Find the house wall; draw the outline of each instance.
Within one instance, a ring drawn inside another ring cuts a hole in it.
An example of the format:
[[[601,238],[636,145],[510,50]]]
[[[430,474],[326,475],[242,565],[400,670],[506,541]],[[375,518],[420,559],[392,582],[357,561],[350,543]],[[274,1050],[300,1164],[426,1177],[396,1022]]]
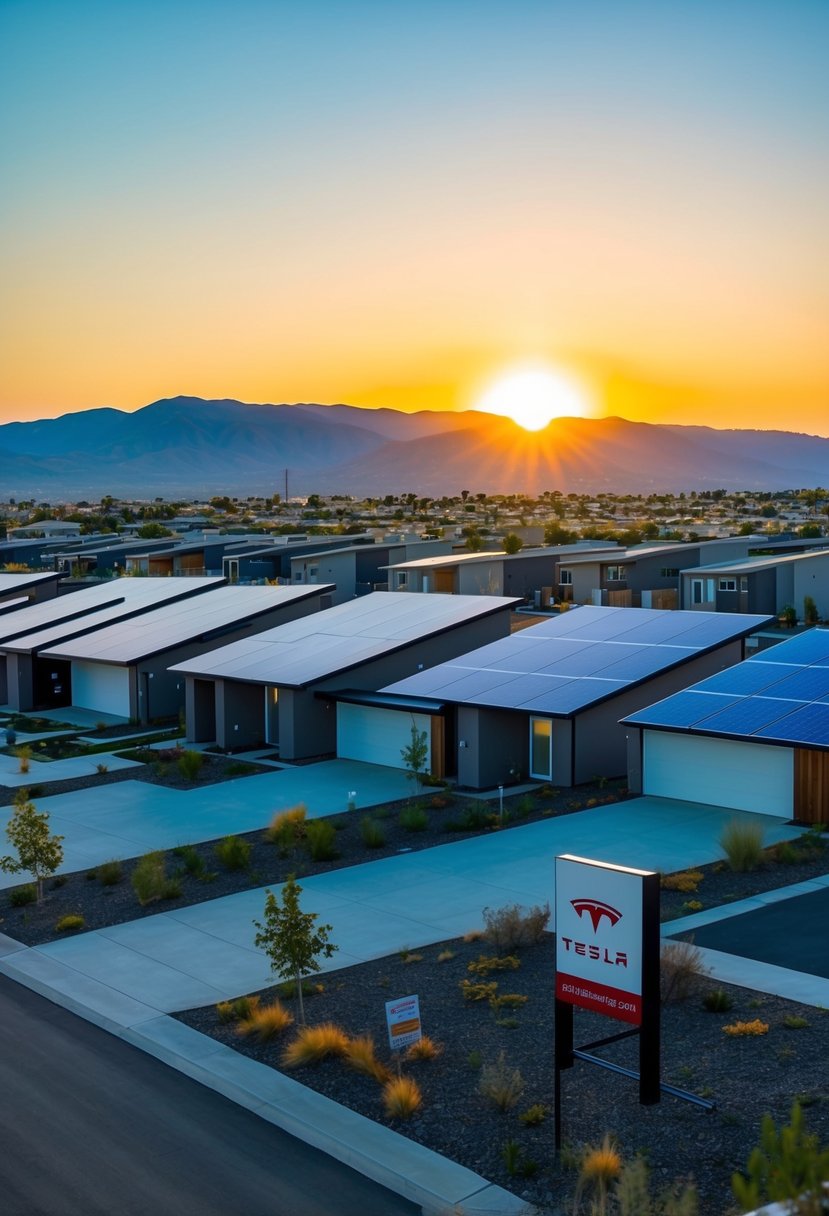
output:
[[[511,558],[503,563],[503,594],[510,596],[518,596],[531,600],[534,592],[546,586],[553,586],[556,573],[555,559],[548,555],[542,557],[529,555],[525,557]]]
[[[9,653],[6,657],[7,677],[7,703],[13,709],[19,711],[31,710],[34,705],[34,687],[33,664],[32,656],[28,654]]]
[[[0,704],[4,705],[8,703],[8,688],[7,665],[7,658],[4,654],[0,654]]]
[[[210,742],[217,739],[216,720],[216,694],[214,681],[185,676],[185,682],[187,737],[187,742]]]
[[[564,585],[556,590],[567,594],[576,604],[591,603],[593,590],[601,586],[601,566],[599,561],[581,564],[574,564],[568,567],[564,562],[559,568],[566,568],[572,572],[572,587]]]
[[[504,590],[504,562],[499,557],[489,561],[460,563],[457,570],[457,594],[486,595],[501,595],[506,594]]]
[[[803,602],[805,596],[811,596],[814,600],[821,618],[829,618],[829,559],[822,557],[792,563],[793,584],[791,601],[797,609],[799,617],[803,617]]]
[[[504,710],[486,709],[476,706],[457,706],[457,780],[459,786],[473,789],[490,788],[511,782],[510,768],[518,765],[526,774],[527,756],[527,721],[524,715]]]
[[[220,747],[231,749],[264,743],[264,694],[263,685],[247,684],[237,681],[215,680],[215,711],[216,741]]]

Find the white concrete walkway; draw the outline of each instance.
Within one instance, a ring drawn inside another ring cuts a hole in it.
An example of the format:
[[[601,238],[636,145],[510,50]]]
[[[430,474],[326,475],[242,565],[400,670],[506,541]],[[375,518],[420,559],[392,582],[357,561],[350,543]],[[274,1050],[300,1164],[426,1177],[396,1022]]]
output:
[[[482,925],[482,909],[516,903],[526,906],[553,901],[553,857],[563,852],[664,871],[705,864],[723,856],[717,839],[735,812],[659,799],[642,798],[319,875],[301,882],[303,907],[331,923],[339,951],[327,966],[332,969],[449,938]],[[265,894],[262,888],[44,945],[10,954],[0,968],[12,977],[55,985],[62,991],[93,992],[100,1016],[117,1018],[125,1001],[165,1012],[214,1002],[265,986],[271,979],[266,957],[253,946],[253,918],[262,916]],[[796,837],[799,832],[770,817],[736,813],[738,819],[763,819],[767,843]]]

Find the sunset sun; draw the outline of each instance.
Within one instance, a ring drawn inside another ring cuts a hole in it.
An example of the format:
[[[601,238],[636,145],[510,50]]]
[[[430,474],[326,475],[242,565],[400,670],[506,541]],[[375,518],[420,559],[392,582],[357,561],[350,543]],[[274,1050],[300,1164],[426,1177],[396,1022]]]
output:
[[[499,376],[477,399],[475,408],[483,412],[506,416],[528,431],[541,430],[557,417],[583,417],[587,412],[587,400],[580,386],[564,374],[550,369],[534,367],[514,370]]]

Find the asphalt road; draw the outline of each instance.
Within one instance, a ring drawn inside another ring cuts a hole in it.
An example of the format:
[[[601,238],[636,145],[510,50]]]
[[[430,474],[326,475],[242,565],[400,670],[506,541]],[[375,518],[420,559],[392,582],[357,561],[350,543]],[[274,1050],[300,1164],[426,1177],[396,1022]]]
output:
[[[752,911],[724,919],[698,929],[692,935],[696,945],[829,979],[829,950],[826,943],[826,927],[829,914],[829,888],[769,904]]]
[[[395,1216],[420,1212],[418,1208],[125,1043],[7,979],[0,976],[0,1207],[3,1216],[246,1216]]]

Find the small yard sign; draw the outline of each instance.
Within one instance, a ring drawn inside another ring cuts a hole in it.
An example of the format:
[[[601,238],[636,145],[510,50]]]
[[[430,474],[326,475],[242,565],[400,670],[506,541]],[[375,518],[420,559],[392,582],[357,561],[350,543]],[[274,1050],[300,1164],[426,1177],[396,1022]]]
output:
[[[399,1050],[408,1047],[421,1039],[422,1035],[418,995],[413,995],[385,1003],[389,1044],[392,1050]]]

